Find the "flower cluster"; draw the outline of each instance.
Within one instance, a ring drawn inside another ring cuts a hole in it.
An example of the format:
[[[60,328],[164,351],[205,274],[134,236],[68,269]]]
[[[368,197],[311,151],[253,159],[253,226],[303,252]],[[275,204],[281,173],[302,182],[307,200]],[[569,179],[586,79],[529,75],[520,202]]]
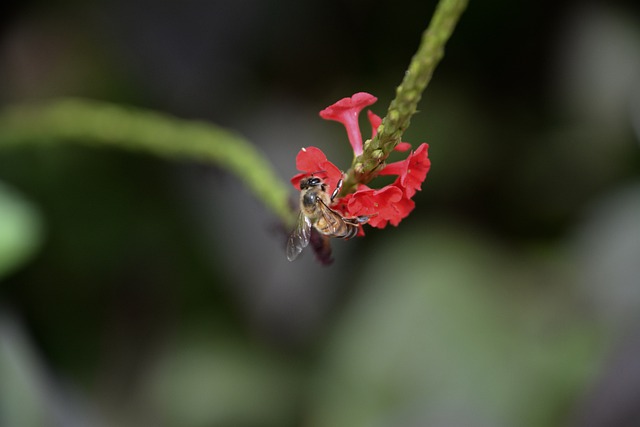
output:
[[[428,157],[428,144],[423,143],[404,160],[388,164],[380,171],[378,175],[393,175],[398,176],[393,183],[377,189],[360,184],[355,192],[335,200],[332,207],[345,217],[370,216],[369,225],[378,228],[384,228],[389,224],[396,226],[414,209],[415,204],[412,198],[420,188],[430,168],[430,161]],[[360,112],[378,100],[375,96],[360,91],[349,98],[344,98],[320,112],[321,118],[341,122],[345,127],[356,158],[363,153],[363,143],[358,120]],[[312,174],[320,175],[327,185],[329,194],[335,189],[343,175],[340,169],[328,160],[324,153],[317,147],[301,148],[296,158],[296,167],[301,172],[293,177],[291,182],[298,190],[301,179]],[[376,134],[382,119],[372,112],[368,110],[368,118],[372,128],[372,139]],[[394,150],[403,152],[411,149],[411,145],[403,142],[396,146]]]

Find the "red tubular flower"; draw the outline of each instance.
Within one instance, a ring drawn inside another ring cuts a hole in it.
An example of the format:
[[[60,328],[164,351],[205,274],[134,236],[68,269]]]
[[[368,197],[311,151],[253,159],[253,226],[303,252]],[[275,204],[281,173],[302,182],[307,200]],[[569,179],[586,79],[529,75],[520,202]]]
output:
[[[371,105],[377,101],[377,98],[370,94],[363,92],[358,92],[351,97],[344,98],[321,111],[320,116],[325,119],[337,121],[343,124],[347,131],[349,140],[354,151],[355,156],[360,156],[363,152],[363,143],[358,121],[358,117],[361,110],[367,106]]]
[[[299,190],[300,179],[313,174],[320,175],[327,184],[330,189],[335,189],[338,182],[342,177],[342,171],[329,161],[324,153],[318,147],[309,147],[301,149],[296,158],[296,168],[303,172],[296,175],[291,179],[291,183]]]
[[[407,198],[412,198],[416,192],[421,190],[421,186],[430,168],[430,161],[428,157],[428,144],[422,143],[416,151],[411,152],[408,158],[402,161],[387,164],[386,167],[379,172],[380,175],[399,175],[396,183],[403,188]]]

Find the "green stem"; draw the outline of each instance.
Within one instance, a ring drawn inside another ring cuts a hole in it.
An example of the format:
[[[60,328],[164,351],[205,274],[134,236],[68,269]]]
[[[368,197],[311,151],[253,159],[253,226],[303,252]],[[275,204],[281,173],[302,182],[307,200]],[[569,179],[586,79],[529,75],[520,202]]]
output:
[[[437,6],[429,26],[423,34],[419,48],[411,61],[401,84],[397,87],[395,99],[391,103],[376,136],[370,141],[365,142],[363,154],[355,159],[352,168],[347,172],[347,176],[344,182],[343,193],[352,192],[359,182],[365,184],[375,177],[388,156],[396,145],[401,142],[402,135],[409,125],[411,118],[416,111],[423,92],[428,84],[436,67],[444,55],[444,46],[451,36],[458,21],[467,6],[468,0],[440,0]]]
[[[182,120],[158,113],[87,100],[63,99],[48,104],[10,107],[0,114],[0,149],[20,145],[26,142],[53,143],[66,140],[97,146],[109,146],[147,152],[170,158],[185,158],[214,164],[227,170],[243,181],[254,194],[259,199],[287,225],[293,224],[294,219],[289,204],[290,187],[276,175],[267,159],[249,142],[237,134],[204,122]]]

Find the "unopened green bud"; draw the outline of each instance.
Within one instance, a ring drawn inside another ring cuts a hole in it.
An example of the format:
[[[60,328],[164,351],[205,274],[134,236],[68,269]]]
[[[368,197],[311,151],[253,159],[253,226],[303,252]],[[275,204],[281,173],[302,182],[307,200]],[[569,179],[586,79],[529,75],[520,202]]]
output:
[[[417,98],[417,93],[414,91],[407,91],[404,96],[407,101],[412,102]]]
[[[380,159],[384,157],[384,153],[382,150],[378,149],[377,149],[372,152],[372,157],[376,159]]]

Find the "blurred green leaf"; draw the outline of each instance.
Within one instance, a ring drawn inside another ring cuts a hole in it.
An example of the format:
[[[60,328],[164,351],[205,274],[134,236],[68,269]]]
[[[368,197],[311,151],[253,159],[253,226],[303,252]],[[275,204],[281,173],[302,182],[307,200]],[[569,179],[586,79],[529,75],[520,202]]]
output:
[[[539,265],[518,262],[497,244],[471,231],[465,233],[435,225],[427,230],[402,230],[406,233],[377,251],[369,269],[361,275],[362,286],[338,327],[318,376],[311,426],[326,427],[455,425],[494,426],[548,426],[561,423],[572,400],[576,398],[598,359],[598,352],[593,350],[598,340],[592,324],[572,310],[562,267],[549,276],[555,281],[552,287]]]
[[[34,207],[14,190],[0,182],[0,278],[5,276],[27,260],[40,245],[42,238],[42,225],[40,216]]]
[[[292,425],[298,403],[296,392],[297,375],[292,369],[258,348],[223,338],[195,334],[168,347],[152,370],[144,393],[161,425],[187,427],[210,426],[278,426]]]

